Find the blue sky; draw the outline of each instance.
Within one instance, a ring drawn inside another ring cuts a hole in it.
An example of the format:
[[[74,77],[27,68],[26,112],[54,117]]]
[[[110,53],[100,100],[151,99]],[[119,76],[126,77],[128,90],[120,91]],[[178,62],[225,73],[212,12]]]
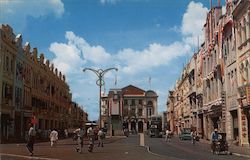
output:
[[[32,47],[37,47],[39,52],[45,54],[46,59],[50,59],[60,71],[66,75],[66,79],[73,94],[73,100],[82,106],[89,113],[89,117],[92,121],[98,118],[98,88],[95,83],[96,77],[92,72],[82,73],[82,67],[103,68],[116,67],[120,70],[117,73],[113,71],[109,72],[105,75],[106,89],[106,93],[111,88],[121,88],[131,84],[139,87],[145,90],[151,89],[156,91],[159,96],[158,103],[158,112],[166,111],[166,102],[168,90],[173,88],[175,82],[180,76],[183,66],[197,49],[197,40],[199,35],[201,45],[203,37],[202,28],[205,22],[206,15],[210,6],[209,0],[195,0],[191,1],[187,0],[0,0],[0,23],[10,24],[16,34],[21,33],[23,36],[23,42],[29,41]],[[213,5],[217,4],[217,0],[213,0]],[[149,77],[151,77],[151,88],[149,84]],[[118,80],[115,86],[115,79],[116,75]],[[224,0],[220,2],[224,5]]]

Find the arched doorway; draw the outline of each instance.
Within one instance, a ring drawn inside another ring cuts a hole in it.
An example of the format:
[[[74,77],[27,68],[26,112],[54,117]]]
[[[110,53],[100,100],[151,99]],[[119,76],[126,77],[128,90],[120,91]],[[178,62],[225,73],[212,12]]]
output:
[[[140,121],[138,123],[138,132],[141,133],[143,132],[143,123],[144,122]]]
[[[128,122],[123,122],[123,129],[128,129]]]
[[[211,119],[213,123],[213,128],[217,128],[218,130],[219,117],[212,117]]]
[[[131,122],[131,129],[132,133],[136,133],[136,124],[133,120],[133,122]]]

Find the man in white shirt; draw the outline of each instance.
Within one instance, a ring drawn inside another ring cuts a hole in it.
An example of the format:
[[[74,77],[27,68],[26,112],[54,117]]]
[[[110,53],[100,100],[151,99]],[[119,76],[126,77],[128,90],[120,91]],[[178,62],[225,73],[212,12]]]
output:
[[[79,128],[74,131],[74,132],[77,136],[77,144],[76,151],[80,153],[82,153],[83,143],[84,134],[84,130],[82,126],[79,127]]]
[[[171,137],[170,133],[171,135],[171,131],[167,129],[166,131],[165,140],[166,142],[170,142],[170,137],[171,139],[170,135]]]
[[[92,125],[88,128],[87,133],[87,134],[89,142],[89,147],[88,151],[91,152],[92,152],[94,145],[94,132],[92,127],[94,127]]]
[[[26,146],[26,147],[30,153],[30,156],[34,155],[33,154],[33,149],[34,151],[33,145],[34,147],[35,137],[36,133],[32,123],[29,124],[30,129],[29,127],[28,138],[28,140]]]
[[[54,128],[53,130],[50,134],[51,147],[55,146],[53,145],[57,143],[58,137],[58,133]]]
[[[98,141],[99,139],[98,148],[99,146],[103,147],[104,131],[103,133],[102,129],[101,128],[98,132]]]

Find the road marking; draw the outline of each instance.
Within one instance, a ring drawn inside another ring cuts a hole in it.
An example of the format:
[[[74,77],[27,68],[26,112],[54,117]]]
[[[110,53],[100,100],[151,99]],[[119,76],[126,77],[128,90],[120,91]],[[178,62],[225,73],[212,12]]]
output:
[[[44,160],[58,160],[60,159],[46,158],[40,157],[28,156],[20,155],[10,154],[4,153],[0,153],[0,155],[9,156],[14,157],[25,158],[29,159]]]
[[[237,153],[232,153],[232,155],[234,155],[242,157],[250,158],[250,155],[246,155]]]

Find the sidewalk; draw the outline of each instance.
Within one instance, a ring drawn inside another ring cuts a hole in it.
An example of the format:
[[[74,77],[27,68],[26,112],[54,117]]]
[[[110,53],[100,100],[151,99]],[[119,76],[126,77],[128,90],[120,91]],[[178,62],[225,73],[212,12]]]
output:
[[[250,147],[244,147],[238,146],[231,144],[233,145],[229,145],[229,152],[230,152],[234,155],[241,156],[245,157],[250,158]],[[204,143],[210,145],[210,141],[204,139],[200,139],[200,143]]]

